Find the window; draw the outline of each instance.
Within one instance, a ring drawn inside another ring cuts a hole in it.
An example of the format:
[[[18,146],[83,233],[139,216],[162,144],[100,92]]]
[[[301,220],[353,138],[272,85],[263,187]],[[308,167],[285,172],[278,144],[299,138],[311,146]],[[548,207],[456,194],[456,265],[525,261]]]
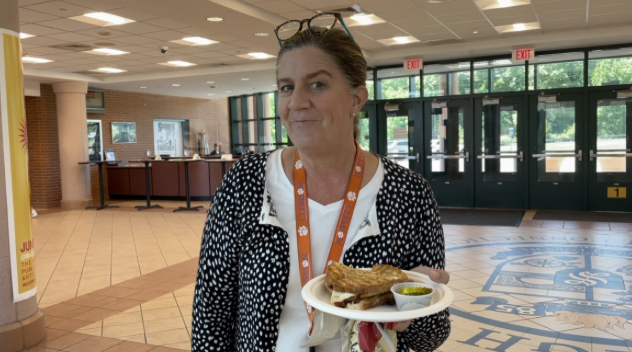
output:
[[[370,69],[367,72],[366,86],[368,91],[368,99],[371,100],[375,100],[375,96],[374,75],[373,77],[374,70]]]
[[[603,51],[599,50],[589,52],[588,71],[589,69],[589,86],[600,86],[613,85],[628,84],[632,83],[632,48],[621,48],[623,49]]]
[[[524,64],[515,65],[508,59],[500,59],[502,60],[483,61],[474,63],[474,93],[504,92],[521,91],[525,91],[525,68]]]
[[[101,120],[87,120],[88,138],[88,149],[89,161],[102,161],[103,159],[102,127]]]
[[[534,77],[536,84],[535,89],[548,89],[561,88],[584,87],[584,60],[583,62],[584,53],[579,53],[569,53],[552,55],[536,56],[534,72]]]
[[[378,82],[378,99],[397,99],[419,97],[420,95],[420,88],[419,73],[412,73],[408,71],[404,71],[403,68],[394,68],[390,69],[382,69],[377,72]]]
[[[424,96],[428,97],[435,96],[457,95],[470,94],[470,62],[462,62],[458,63],[441,65],[429,65],[424,67]]]
[[[281,122],[277,112],[277,96],[276,92],[268,92],[247,96],[231,97],[230,100],[232,127],[232,142],[233,152],[239,153],[245,150],[255,152],[262,152],[275,149],[289,144],[287,133]]]

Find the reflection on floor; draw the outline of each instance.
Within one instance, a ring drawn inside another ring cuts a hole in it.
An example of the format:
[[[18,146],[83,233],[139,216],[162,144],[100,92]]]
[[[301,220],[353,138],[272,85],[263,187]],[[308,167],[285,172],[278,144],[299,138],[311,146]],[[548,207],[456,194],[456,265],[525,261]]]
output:
[[[547,227],[528,221],[529,212],[521,227],[445,226],[447,267],[453,277],[450,286],[456,294],[451,316],[453,329],[449,339],[438,351],[456,351],[575,351],[579,352],[632,351],[632,278],[632,229],[588,224],[570,228],[563,226]],[[118,210],[86,211],[46,211],[34,220],[39,303],[46,313],[48,336],[36,351],[145,351],[160,352],[189,350],[191,306],[199,243],[206,212],[136,211],[131,207],[137,203],[128,202]]]

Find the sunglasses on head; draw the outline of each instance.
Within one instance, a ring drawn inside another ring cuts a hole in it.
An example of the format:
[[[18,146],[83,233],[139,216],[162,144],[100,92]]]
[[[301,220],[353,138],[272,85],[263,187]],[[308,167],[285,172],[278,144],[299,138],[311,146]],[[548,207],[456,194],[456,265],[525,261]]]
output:
[[[354,39],[339,13],[322,13],[308,19],[298,20],[291,20],[283,23],[275,28],[274,30],[281,47],[284,41],[287,41],[303,31],[303,27],[304,23],[307,23],[307,27],[311,32],[316,34],[325,32],[333,28],[338,20],[342,25],[352,40],[354,44],[357,44]]]

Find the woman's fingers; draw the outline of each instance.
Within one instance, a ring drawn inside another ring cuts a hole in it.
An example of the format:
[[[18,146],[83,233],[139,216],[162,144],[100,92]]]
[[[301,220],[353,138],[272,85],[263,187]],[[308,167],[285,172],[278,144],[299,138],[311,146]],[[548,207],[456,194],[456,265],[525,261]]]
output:
[[[433,269],[429,267],[421,266],[416,268],[412,270],[426,275],[427,275],[434,281],[440,283],[446,284],[448,283],[450,279],[450,275],[447,271],[438,269]]]

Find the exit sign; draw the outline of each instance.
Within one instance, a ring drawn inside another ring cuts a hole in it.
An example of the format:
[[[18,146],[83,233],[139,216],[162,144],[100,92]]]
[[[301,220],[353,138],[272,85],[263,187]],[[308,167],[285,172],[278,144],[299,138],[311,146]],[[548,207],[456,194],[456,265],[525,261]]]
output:
[[[512,51],[512,61],[516,62],[529,60],[533,60],[535,56],[535,52],[534,49],[516,49]]]
[[[415,59],[408,59],[404,60],[404,62],[403,67],[405,71],[417,71],[422,69],[423,65],[423,61],[420,57]]]

